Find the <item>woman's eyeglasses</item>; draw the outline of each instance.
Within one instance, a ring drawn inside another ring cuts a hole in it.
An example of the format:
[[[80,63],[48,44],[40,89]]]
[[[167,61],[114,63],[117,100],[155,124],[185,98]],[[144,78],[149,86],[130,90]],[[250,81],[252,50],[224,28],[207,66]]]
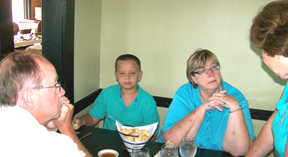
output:
[[[190,73],[192,74],[205,75],[210,71],[208,70],[214,71],[218,71],[220,69],[220,65],[218,64],[214,64],[216,65],[212,65],[210,68],[206,68],[196,71]]]

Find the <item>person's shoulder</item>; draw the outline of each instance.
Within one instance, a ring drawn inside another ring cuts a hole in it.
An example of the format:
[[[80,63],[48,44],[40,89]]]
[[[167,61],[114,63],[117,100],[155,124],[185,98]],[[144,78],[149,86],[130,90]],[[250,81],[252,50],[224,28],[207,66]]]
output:
[[[188,91],[192,91],[194,89],[192,84],[189,82],[187,83],[186,83],[182,85],[178,88],[177,92]]]
[[[240,95],[244,96],[240,90],[228,83],[224,81],[222,81],[223,83],[224,89],[222,90],[227,90],[228,92],[228,94],[233,95]]]
[[[139,101],[136,101],[142,104],[146,104],[144,105],[150,104],[146,102],[152,102],[152,104],[156,104],[156,102],[153,96],[149,93],[140,87],[140,85],[138,85],[138,93],[137,100]]]
[[[225,89],[229,90],[238,91],[240,92],[240,90],[239,90],[235,87],[230,84],[231,83],[225,82],[223,79],[222,81],[224,88]]]
[[[121,86],[117,84],[118,85],[112,85],[101,90],[100,94],[99,95],[95,100],[95,101],[98,100],[110,100],[111,98],[116,99],[117,99],[120,94],[120,90]]]
[[[139,97],[149,97],[153,98],[153,96],[142,88],[141,89],[140,85],[138,85],[138,93]]]
[[[186,83],[180,86],[179,89],[182,88],[190,88],[194,86],[189,82],[187,83]]]
[[[144,108],[148,107],[150,106],[151,108],[151,104],[153,106],[155,105],[156,107],[156,102],[153,96],[149,93],[143,89],[138,85],[138,92],[137,99],[137,103]]]
[[[103,89],[104,91],[115,90],[120,88],[120,85],[118,84],[114,84],[116,85],[111,85]]]
[[[49,147],[54,151],[63,155],[72,156],[70,155],[77,156],[85,156],[85,154],[81,151],[79,150],[77,145],[71,138],[64,134],[60,134],[52,131],[47,133],[46,140],[45,139],[48,149]],[[50,146],[56,139],[57,143],[54,143],[52,147],[51,148]],[[65,146],[64,148],[60,146]]]
[[[103,89],[101,92],[102,93],[111,93],[117,91],[119,91],[121,87],[120,86],[119,84],[115,84],[117,85],[112,85]]]
[[[1,106],[0,108],[0,112],[1,116],[14,116],[16,115],[20,117],[25,117],[25,121],[29,119],[29,120],[34,119],[35,119],[28,111],[23,108],[20,107],[15,105],[16,106]],[[17,121],[22,120],[24,119],[17,119],[16,117],[15,121],[16,119]],[[14,120],[13,118],[8,120]]]

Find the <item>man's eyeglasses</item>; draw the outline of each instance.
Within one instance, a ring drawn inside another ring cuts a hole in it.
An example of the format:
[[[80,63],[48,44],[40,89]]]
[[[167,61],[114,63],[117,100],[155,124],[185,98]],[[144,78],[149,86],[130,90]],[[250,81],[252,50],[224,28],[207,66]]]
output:
[[[59,92],[61,92],[61,84],[62,83],[58,82],[53,86],[44,87],[36,88],[32,88],[35,89],[41,89],[54,88],[59,88]]]
[[[220,65],[218,64],[216,64],[214,65],[209,68],[204,68],[200,70],[193,72],[190,73],[192,74],[205,75],[210,71],[208,70],[214,71],[218,71],[220,69]]]

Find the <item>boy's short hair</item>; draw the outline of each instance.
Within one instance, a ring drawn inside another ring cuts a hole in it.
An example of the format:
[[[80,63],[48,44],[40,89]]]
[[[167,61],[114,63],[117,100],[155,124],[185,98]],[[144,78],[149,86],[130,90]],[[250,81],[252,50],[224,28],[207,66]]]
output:
[[[141,63],[139,59],[139,58],[134,55],[130,54],[124,54],[120,56],[116,59],[115,64],[115,71],[117,71],[118,62],[121,61],[132,60],[136,62],[138,66],[139,71],[141,71]]]

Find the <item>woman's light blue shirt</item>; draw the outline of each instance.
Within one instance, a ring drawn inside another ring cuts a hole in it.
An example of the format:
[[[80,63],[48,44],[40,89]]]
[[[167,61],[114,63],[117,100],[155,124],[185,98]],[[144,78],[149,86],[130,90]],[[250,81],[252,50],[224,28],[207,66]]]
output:
[[[163,126],[161,130],[161,134],[159,136],[156,141],[159,142],[163,142],[162,133],[170,129],[178,122],[185,117],[191,112],[201,105],[202,105],[202,99],[201,101],[199,86],[195,89],[193,87],[191,83],[186,83],[179,88],[176,93],[165,117]],[[197,141],[198,148],[203,148],[217,150],[222,150],[223,139],[226,130],[229,113],[229,109],[222,107],[223,112],[216,110],[206,112],[205,117],[196,137]],[[240,91],[222,80],[221,81],[223,90],[228,90],[227,95],[228,94],[236,98],[241,106],[242,106],[242,110],[249,133],[251,139],[254,140],[255,138],[248,102]]]
[[[284,157],[285,152],[285,148],[287,140],[288,126],[288,120],[286,120],[288,117],[287,111],[288,105],[287,101],[288,93],[288,85],[286,84],[284,91],[282,95],[282,98],[276,103],[276,107],[278,111],[274,118],[274,119],[272,123],[272,128],[274,139],[275,151],[278,157]]]

